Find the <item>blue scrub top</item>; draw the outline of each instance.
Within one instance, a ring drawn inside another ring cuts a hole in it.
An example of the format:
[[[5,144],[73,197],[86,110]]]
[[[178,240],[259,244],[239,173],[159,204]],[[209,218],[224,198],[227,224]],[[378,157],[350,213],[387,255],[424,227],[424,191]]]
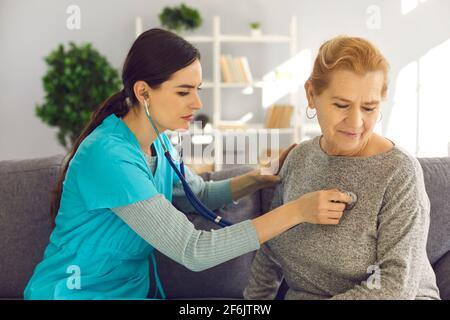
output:
[[[83,140],[69,165],[63,185],[63,190],[55,228],[52,233],[42,261],[37,265],[24,293],[24,299],[144,299],[148,296],[150,285],[150,273],[149,258],[156,264],[154,257],[154,248],[143,239],[109,209],[148,199],[158,194],[162,194],[171,202],[173,186],[179,179],[170,167],[165,157],[160,141],[156,139],[154,143],[158,158],[154,177],[147,164],[145,157],[135,136],[125,123],[112,113],[96,129]],[[176,152],[166,134],[160,134],[175,160]],[[156,273],[156,287],[160,283]]]

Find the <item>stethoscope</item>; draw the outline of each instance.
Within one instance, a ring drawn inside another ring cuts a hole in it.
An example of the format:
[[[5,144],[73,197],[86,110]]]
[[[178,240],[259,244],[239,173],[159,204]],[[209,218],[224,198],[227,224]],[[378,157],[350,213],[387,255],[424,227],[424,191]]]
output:
[[[213,222],[222,227],[233,225],[230,222],[217,215],[212,211],[205,206],[195,194],[190,187],[185,178],[184,164],[183,157],[183,149],[180,142],[180,151],[179,156],[180,170],[176,167],[174,160],[173,160],[169,151],[164,142],[161,138],[159,132],[151,118],[149,113],[147,101],[144,98],[144,104],[146,113],[149,120],[161,144],[164,151],[164,155],[170,165],[179,178],[183,186],[184,191],[188,200],[191,204],[197,213],[201,215],[208,220]],[[178,132],[179,142],[180,140],[180,133]]]

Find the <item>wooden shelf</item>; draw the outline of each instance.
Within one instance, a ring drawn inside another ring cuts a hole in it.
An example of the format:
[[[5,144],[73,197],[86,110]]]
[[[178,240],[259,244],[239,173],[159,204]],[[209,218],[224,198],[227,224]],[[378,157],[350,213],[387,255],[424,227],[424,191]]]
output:
[[[232,35],[223,35],[219,37],[219,41],[225,43],[281,43],[285,43],[289,44],[291,41],[291,36],[271,35],[252,36]]]
[[[283,84],[284,85],[291,85],[293,82],[289,80],[283,80],[279,79],[281,80],[271,80],[269,81],[259,80],[252,82],[247,83],[237,82],[219,82],[218,86],[225,89],[228,88],[243,88],[250,87],[257,88],[261,89],[267,86]],[[215,86],[214,82],[210,81],[206,81],[202,84],[202,88],[207,89],[211,89],[215,87]]]
[[[252,132],[253,131],[257,133],[266,133],[275,132],[275,131],[279,134],[294,134],[295,130],[295,128],[265,128],[255,127],[251,125],[242,129],[235,130],[231,129],[224,130],[220,130],[222,135],[231,135],[244,134],[248,134]]]
[[[252,35],[250,28],[246,34],[225,34],[221,32],[221,18],[216,15],[213,19],[212,33],[208,35],[190,35],[182,36],[188,41],[195,44],[204,43],[212,46],[212,79],[204,79],[202,88],[212,90],[213,98],[212,123],[213,127],[218,128],[223,121],[222,116],[222,90],[244,89],[250,87],[258,89],[257,94],[263,94],[258,90],[274,84],[281,85],[288,84],[285,79],[277,79],[266,81],[258,79],[250,83],[226,83],[222,81],[222,77],[220,65],[220,58],[223,53],[223,46],[229,44],[239,44],[240,47],[245,44],[287,44],[287,59],[293,58],[297,53],[297,46],[298,30],[297,17],[292,16],[289,23],[289,28],[286,34],[281,35],[277,34],[270,34]],[[280,134],[291,134],[293,141],[297,142],[302,131],[299,127],[298,117],[295,117],[291,128],[287,128],[277,129]],[[216,165],[215,170],[220,170],[222,161],[222,152],[215,152],[215,161]],[[214,139],[214,150],[223,150],[223,139]],[[270,131],[261,125],[248,124],[247,128],[260,130],[259,132]],[[142,19],[138,17],[136,20],[136,34],[142,31]],[[213,132],[204,134],[210,134],[219,137],[223,134],[233,134],[233,132],[224,132],[213,129]],[[296,106],[295,91],[290,91],[290,105]],[[260,110],[254,111],[259,113],[264,112],[262,104]]]
[[[195,135],[213,136],[216,134],[225,134],[229,135],[236,134],[244,134],[249,133],[253,131],[260,133],[268,133],[271,131],[277,131],[281,134],[293,134],[297,130],[293,127],[287,128],[265,128],[264,124],[250,123],[241,125],[236,122],[232,121],[226,122],[228,121],[222,121],[219,125],[224,127],[218,129],[214,128],[209,132],[204,132],[201,134],[196,130]],[[187,134],[194,135],[194,131],[192,129],[181,134]],[[175,135],[177,132],[169,132],[169,135]],[[229,128],[225,127],[229,126]]]
[[[186,39],[186,40],[192,43],[212,43],[214,40],[214,38],[210,36],[189,36],[184,38]]]
[[[290,36],[278,35],[264,35],[259,36],[254,36],[248,35],[250,36],[240,35],[222,35],[218,37],[218,41],[224,43],[285,43],[289,44],[291,40]],[[210,43],[214,42],[214,37],[208,36],[188,36],[184,38],[191,43]]]

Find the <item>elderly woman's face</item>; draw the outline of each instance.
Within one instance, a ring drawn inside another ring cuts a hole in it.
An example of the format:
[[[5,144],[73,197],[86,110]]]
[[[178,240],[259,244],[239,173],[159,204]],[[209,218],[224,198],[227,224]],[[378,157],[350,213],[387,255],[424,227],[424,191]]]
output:
[[[321,143],[322,148],[330,155],[347,156],[356,156],[361,154],[368,143],[378,119],[380,111],[380,105],[382,98],[382,92],[384,81],[384,74],[380,71],[370,72],[362,76],[350,71],[337,71],[333,73],[329,87],[318,96],[314,95],[314,91],[309,82],[306,86],[307,95],[310,107],[315,108],[317,112],[318,119],[323,135]]]

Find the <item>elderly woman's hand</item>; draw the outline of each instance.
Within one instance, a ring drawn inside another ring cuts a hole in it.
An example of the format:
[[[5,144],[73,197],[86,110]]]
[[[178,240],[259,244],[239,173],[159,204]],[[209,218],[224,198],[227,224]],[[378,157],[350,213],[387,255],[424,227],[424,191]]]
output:
[[[261,188],[269,187],[277,184],[282,181],[278,175],[280,171],[289,152],[299,145],[297,144],[293,144],[282,152],[278,159],[273,160],[266,164],[262,166],[257,170],[255,172],[255,177],[260,184]]]
[[[278,159],[273,160],[267,164],[258,169],[237,177],[231,178],[231,184],[232,196],[233,200],[236,200],[263,188],[270,187],[277,184],[281,182],[281,179],[278,175],[285,160],[290,151],[298,145],[293,143],[291,146],[282,152]]]

